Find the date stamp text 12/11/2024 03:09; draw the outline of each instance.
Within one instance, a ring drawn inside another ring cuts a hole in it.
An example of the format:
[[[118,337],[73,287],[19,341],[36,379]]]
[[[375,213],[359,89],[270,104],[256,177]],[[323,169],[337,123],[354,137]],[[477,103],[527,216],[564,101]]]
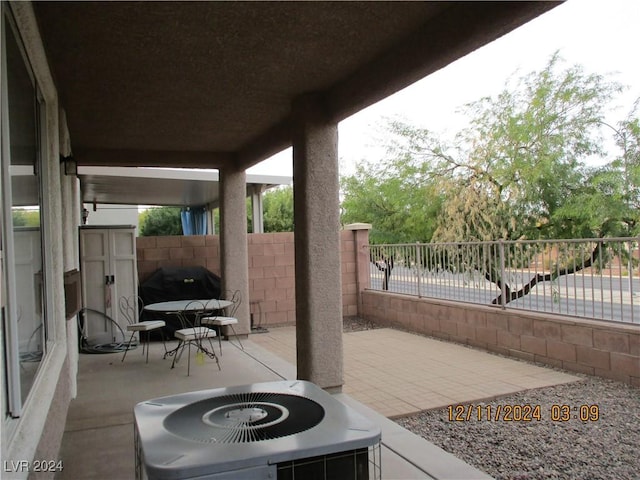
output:
[[[458,405],[450,405],[446,408],[449,421],[463,422],[476,421],[517,422],[532,422],[548,420],[555,422],[565,422],[575,420],[583,422],[594,422],[600,419],[600,410],[598,404],[588,405],[578,405],[554,404],[549,407],[528,404],[520,405],[507,404],[503,405],[484,405],[460,404]]]

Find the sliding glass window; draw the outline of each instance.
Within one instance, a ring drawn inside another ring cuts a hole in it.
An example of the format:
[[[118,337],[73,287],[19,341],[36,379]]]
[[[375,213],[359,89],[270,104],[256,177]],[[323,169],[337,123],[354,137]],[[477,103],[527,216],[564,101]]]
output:
[[[45,319],[46,303],[42,232],[42,206],[40,126],[40,113],[44,108],[38,98],[38,90],[18,33],[12,21],[9,9],[3,4],[2,21],[2,130],[2,310],[6,361],[5,396],[10,416],[19,416],[21,408],[32,387],[45,352],[47,335]]]

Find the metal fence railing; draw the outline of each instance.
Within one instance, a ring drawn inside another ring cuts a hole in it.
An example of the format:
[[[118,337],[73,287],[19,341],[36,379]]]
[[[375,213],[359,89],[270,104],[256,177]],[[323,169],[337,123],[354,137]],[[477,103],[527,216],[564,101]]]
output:
[[[411,295],[446,299],[466,302],[597,319],[634,323],[640,323],[640,237],[571,240],[509,241],[454,243],[368,245],[370,264],[370,288]]]

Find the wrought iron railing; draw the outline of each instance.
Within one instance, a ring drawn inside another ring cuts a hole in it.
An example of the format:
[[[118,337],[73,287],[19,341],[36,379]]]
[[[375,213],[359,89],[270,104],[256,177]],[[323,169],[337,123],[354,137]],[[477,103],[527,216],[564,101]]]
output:
[[[429,297],[581,317],[635,323],[640,323],[640,237],[597,239],[448,243],[368,245],[370,264],[370,288],[423,297]]]

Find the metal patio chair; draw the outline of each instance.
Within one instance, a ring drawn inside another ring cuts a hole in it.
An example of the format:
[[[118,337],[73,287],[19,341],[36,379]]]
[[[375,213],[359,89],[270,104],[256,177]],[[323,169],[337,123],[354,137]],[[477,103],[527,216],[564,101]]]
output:
[[[196,346],[196,355],[201,351],[210,358],[215,359],[219,370],[221,369],[217,355],[215,353],[211,339],[217,336],[216,331],[201,324],[201,317],[206,311],[206,305],[201,301],[195,300],[188,303],[182,311],[177,313],[179,319],[182,327],[174,332],[174,336],[180,341],[175,351],[171,369],[178,362],[185,348],[188,347],[188,369],[187,374],[190,375],[190,359],[191,345]],[[204,340],[208,340],[211,350],[207,349],[203,342]]]
[[[131,347],[132,342],[136,332],[141,336],[146,332],[146,342],[142,342],[142,338],[140,338],[143,348],[142,353],[144,354],[146,348],[146,363],[148,363],[148,359],[150,343],[150,332],[157,329],[161,329],[160,330],[165,351],[166,353],[166,345],[162,328],[165,326],[165,321],[157,320],[141,321],[140,319],[144,306],[142,299],[136,295],[129,297],[120,297],[119,302],[119,310],[128,323],[125,329],[132,334],[126,344],[126,348],[121,361],[124,362],[128,351]]]
[[[202,324],[215,327],[217,331],[220,351],[222,357],[222,345],[221,341],[222,333],[222,327],[229,327],[232,331],[242,350],[244,349],[239,336],[235,330],[234,325],[238,324],[238,320],[235,315],[241,302],[241,294],[239,290],[235,290],[232,295],[230,292],[225,293],[224,298],[232,302],[232,305],[226,308],[226,315],[213,315],[202,317]]]

